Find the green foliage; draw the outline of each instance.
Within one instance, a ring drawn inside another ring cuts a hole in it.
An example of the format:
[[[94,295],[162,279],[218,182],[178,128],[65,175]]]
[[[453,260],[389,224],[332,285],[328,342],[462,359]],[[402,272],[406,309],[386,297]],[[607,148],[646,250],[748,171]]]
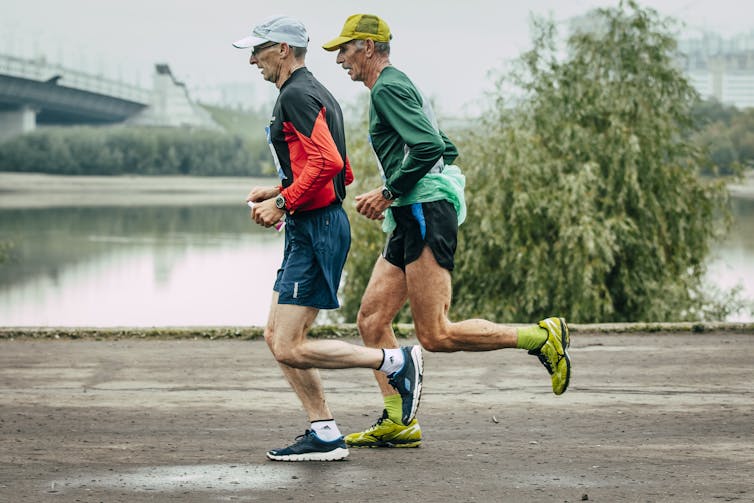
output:
[[[257,176],[268,174],[259,158],[270,158],[266,146],[250,147],[242,137],[217,131],[193,130],[174,128],[135,128],[118,126],[105,128],[87,127],[74,127],[41,129],[6,142],[0,150],[0,171],[35,172],[54,174],[97,175],[191,175],[214,176]]]
[[[706,175],[721,175],[725,176],[738,175],[746,168],[750,169],[754,168],[754,109],[740,110],[731,106],[726,106],[714,100],[697,102],[693,109],[693,117],[700,130],[692,136],[693,142],[709,152],[709,161],[702,166],[702,173]]]
[[[9,241],[0,241],[0,264],[2,264],[10,259],[10,253],[14,246],[13,242]]]
[[[468,182],[469,224],[462,226],[454,291],[454,315],[464,317],[479,316],[510,322],[524,322],[558,313],[578,322],[699,320],[714,311],[700,286],[709,246],[719,228],[716,215],[727,215],[726,192],[722,181],[707,184],[696,174],[703,156],[689,139],[693,124],[691,110],[697,94],[673,63],[675,40],[667,33],[668,23],[651,10],[643,10],[631,1],[616,8],[592,11],[589,31],[576,32],[569,38],[567,56],[561,62],[556,55],[554,24],[539,21],[533,49],[522,56],[511,80],[523,91],[512,108],[504,97],[508,82],[500,79],[493,107],[481,127],[464,137],[461,151]]]
[[[708,99],[706,100],[700,100],[696,102],[692,110],[692,117],[697,127],[702,128],[710,124],[719,123],[730,124],[733,117],[739,113],[736,107],[725,105],[714,99]]]

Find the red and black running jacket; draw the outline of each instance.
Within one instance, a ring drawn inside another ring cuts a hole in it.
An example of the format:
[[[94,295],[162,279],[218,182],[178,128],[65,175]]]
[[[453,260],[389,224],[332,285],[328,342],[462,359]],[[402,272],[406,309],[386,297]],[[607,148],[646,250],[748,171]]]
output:
[[[341,108],[333,96],[313,75],[306,67],[295,70],[282,86],[273,110],[268,136],[281,180],[281,192],[286,201],[286,207],[291,214],[318,209],[343,200],[345,196],[345,186],[353,182],[353,174],[346,152],[345,133]]]

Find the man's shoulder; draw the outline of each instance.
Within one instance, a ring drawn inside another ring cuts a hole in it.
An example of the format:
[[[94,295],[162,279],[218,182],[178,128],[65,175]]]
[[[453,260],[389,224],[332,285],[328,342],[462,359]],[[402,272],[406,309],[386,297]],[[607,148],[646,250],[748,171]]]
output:
[[[413,85],[413,83],[406,73],[393,66],[386,66],[380,74],[376,82],[374,87],[398,85]]]
[[[280,101],[285,106],[297,106],[303,103],[318,103],[332,96],[325,86],[314,77],[311,73],[307,73],[291,81],[289,85],[282,88],[280,92]]]
[[[373,87],[371,93],[373,97],[383,95],[396,95],[403,96],[409,93],[413,94],[419,92],[411,79],[403,72],[391,66],[384,69],[380,76]]]

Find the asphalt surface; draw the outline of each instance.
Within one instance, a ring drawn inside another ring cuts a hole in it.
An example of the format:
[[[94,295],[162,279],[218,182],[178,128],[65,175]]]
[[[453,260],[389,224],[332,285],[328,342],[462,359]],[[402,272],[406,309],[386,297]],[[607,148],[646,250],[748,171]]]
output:
[[[108,340],[0,339],[0,502],[148,502],[303,501],[314,503],[383,501],[524,502],[695,502],[754,502],[754,333],[667,333],[594,335],[581,332],[572,336],[573,379],[569,391],[558,398],[551,393],[549,378],[537,360],[523,351],[507,350],[487,353],[425,354],[425,391],[418,417],[425,437],[419,449],[353,449],[345,462],[279,463],[265,459],[265,450],[286,445],[309,425],[263,341],[223,340]],[[382,403],[369,370],[322,371],[330,405],[344,433],[368,427],[379,415]]]

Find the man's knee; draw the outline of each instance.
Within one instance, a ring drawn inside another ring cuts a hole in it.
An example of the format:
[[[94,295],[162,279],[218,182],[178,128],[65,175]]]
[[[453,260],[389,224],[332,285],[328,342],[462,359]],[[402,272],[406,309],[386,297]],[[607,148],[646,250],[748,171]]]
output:
[[[362,337],[366,337],[368,334],[373,333],[372,326],[373,328],[373,317],[365,313],[363,309],[359,309],[356,322],[357,324],[357,328]]]
[[[268,326],[264,331],[264,338],[271,352],[277,361],[281,362],[280,357],[284,352],[279,341],[275,336],[275,331]]]
[[[300,347],[296,346],[287,346],[277,345],[273,351],[273,355],[278,362],[294,368],[303,369],[311,368],[311,365],[303,353]]]
[[[392,320],[387,318],[379,311],[374,311],[368,312],[362,309],[360,309],[357,315],[357,328],[362,338],[367,345],[377,345],[381,339],[383,334],[386,330],[390,330]]]
[[[269,325],[266,326],[263,334],[265,342],[266,342],[270,350],[275,354],[274,348],[275,340],[274,335],[274,331]]]
[[[448,333],[442,330],[421,330],[417,328],[416,333],[417,338],[424,349],[431,352],[450,352],[455,351],[453,342]]]
[[[296,368],[306,368],[310,367],[306,364],[306,360],[299,347],[281,343],[275,336],[274,330],[268,328],[265,329],[264,336],[266,342],[277,362]]]

